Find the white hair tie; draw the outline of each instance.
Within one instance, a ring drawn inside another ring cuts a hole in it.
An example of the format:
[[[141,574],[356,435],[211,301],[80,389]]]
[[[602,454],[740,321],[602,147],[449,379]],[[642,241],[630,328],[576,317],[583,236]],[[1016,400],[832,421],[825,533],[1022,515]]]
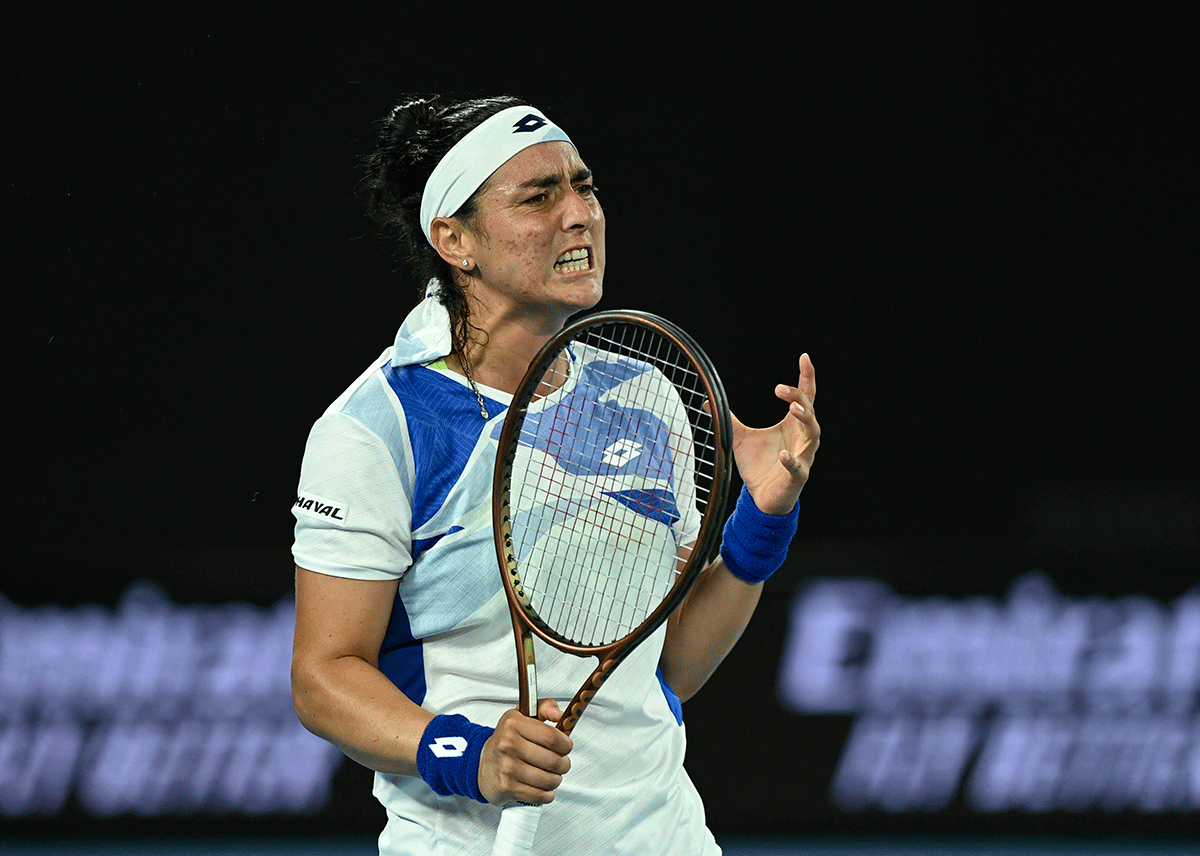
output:
[[[523,149],[541,142],[556,141],[571,142],[568,136],[535,108],[528,106],[514,106],[503,110],[486,119],[470,131],[451,148],[434,169],[426,183],[421,203],[420,220],[427,240],[433,245],[431,226],[435,218],[452,216],[499,167]]]

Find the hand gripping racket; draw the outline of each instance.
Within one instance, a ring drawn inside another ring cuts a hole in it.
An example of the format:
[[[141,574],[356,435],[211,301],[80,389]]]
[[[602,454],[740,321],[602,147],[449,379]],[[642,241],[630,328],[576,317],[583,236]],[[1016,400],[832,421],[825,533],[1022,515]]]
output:
[[[666,320],[645,313],[622,311],[593,314],[568,325],[537,354],[512,401],[500,435],[494,476],[493,517],[496,545],[516,637],[520,710],[536,717],[537,693],[533,636],[570,655],[598,657],[598,666],[569,703],[557,727],[569,734],[601,685],[631,650],[657,630],[684,598],[718,545],[730,476],[731,427],[725,392],[709,359],[686,333]],[[494,856],[530,854],[541,806],[515,805],[504,808],[493,851]]]

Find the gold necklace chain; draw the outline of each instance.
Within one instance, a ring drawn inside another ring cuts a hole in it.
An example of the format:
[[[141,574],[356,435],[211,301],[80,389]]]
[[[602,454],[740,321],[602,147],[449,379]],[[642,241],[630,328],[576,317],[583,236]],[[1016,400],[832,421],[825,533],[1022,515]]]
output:
[[[484,399],[474,379],[470,368],[469,361],[462,356],[455,354],[467,380],[476,397],[479,406],[481,417],[485,420],[490,419],[485,403]],[[571,362],[569,356],[565,365],[564,380],[570,377],[571,373]]]
[[[472,375],[468,360],[463,355],[458,355],[458,360],[471,387],[475,395],[479,405],[481,416],[485,421],[490,418],[485,405],[484,399]]]

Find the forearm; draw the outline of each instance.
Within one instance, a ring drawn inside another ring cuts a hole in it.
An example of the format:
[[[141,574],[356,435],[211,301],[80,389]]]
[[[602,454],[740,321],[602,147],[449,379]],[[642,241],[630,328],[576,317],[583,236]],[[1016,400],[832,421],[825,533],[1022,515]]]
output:
[[[683,701],[695,694],[710,677],[742,635],[759,601],[763,585],[744,582],[730,573],[723,560],[719,557],[707,566],[684,602],[669,620],[666,640],[660,661],[663,677]]]
[[[747,489],[742,489],[736,506],[722,533],[722,546],[718,557],[706,567],[684,603],[670,619],[660,664],[664,678],[680,697],[685,700],[699,690],[724,659],[745,630],[761,596],[764,581],[781,566],[795,532],[799,509],[794,493],[785,493],[768,503],[768,508],[783,510],[782,514],[763,512]]]
[[[357,656],[348,655],[318,662],[294,662],[292,672],[293,701],[298,716],[306,728],[334,744],[353,760],[375,771],[413,776],[417,775],[416,756],[422,733],[433,716],[412,701],[372,664]]]

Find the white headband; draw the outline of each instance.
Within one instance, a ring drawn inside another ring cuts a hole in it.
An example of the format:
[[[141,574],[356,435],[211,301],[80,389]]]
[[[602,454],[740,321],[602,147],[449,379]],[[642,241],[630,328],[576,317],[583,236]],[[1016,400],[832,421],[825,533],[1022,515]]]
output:
[[[480,123],[456,143],[436,166],[426,183],[421,203],[420,220],[426,237],[432,246],[431,224],[435,218],[452,216],[488,178],[493,172],[521,150],[537,143],[562,140],[571,143],[569,137],[535,108],[527,106],[516,106],[502,110]]]

